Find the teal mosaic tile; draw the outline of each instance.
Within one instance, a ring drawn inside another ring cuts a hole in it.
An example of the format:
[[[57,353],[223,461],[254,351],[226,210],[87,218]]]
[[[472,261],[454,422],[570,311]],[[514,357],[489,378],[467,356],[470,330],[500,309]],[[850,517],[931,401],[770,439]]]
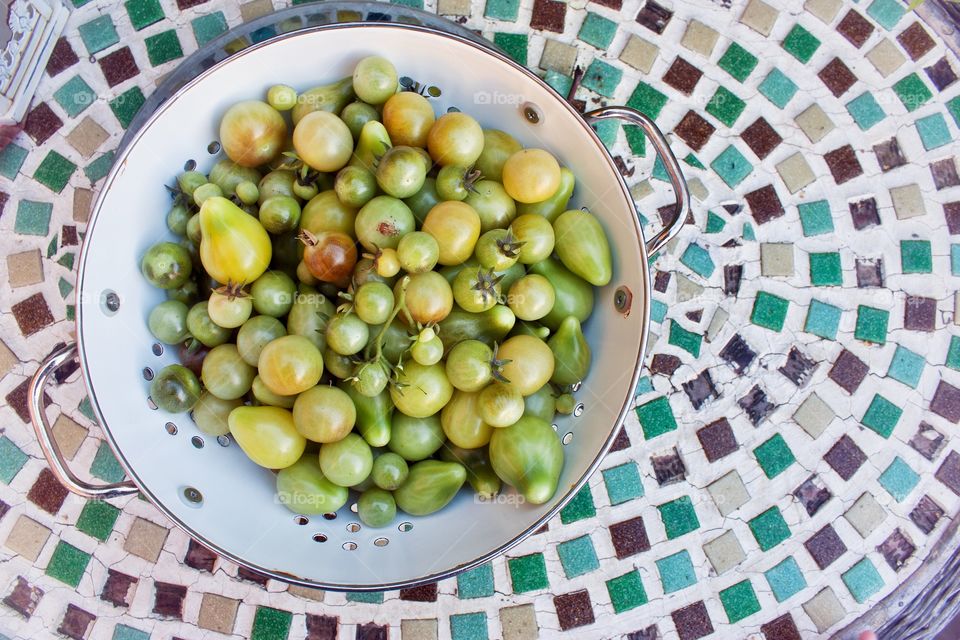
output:
[[[255,614],[251,636],[251,640],[285,640],[288,636],[292,622],[293,614],[289,612],[264,606],[258,606]],[[357,595],[348,593],[348,601],[350,595]]]
[[[760,84],[758,88],[759,92],[778,108],[783,109],[790,101],[794,96],[798,90],[797,86],[791,79],[778,69],[774,67]]]
[[[950,244],[951,275],[955,276],[960,275],[960,245],[954,244]]]
[[[798,209],[804,236],[808,237],[826,234],[834,231],[834,226],[829,202],[825,200],[811,202],[798,204]]]
[[[946,366],[952,369],[960,371],[960,337],[956,336],[951,336],[950,344],[948,350],[945,363]]]
[[[92,462],[90,469],[90,473],[95,477],[108,482],[119,482],[125,477],[125,473],[106,442],[101,442]]]
[[[384,600],[384,596],[383,592],[351,592],[346,594],[346,598],[348,602],[355,602],[373,604],[382,604]]]
[[[598,59],[594,59],[589,66],[584,74],[582,82],[583,87],[606,97],[612,97],[622,78],[622,70]]]
[[[748,51],[736,42],[732,42],[718,62],[718,66],[740,82],[746,80],[758,64],[758,58]]]
[[[599,568],[599,563],[594,546],[589,535],[585,535],[557,544],[557,550],[565,575],[570,579],[593,571]]]
[[[449,619],[451,640],[485,640],[489,637],[486,614],[482,612],[476,612],[474,613],[451,614]]]
[[[708,234],[713,234],[721,232],[726,227],[726,221],[721,217],[711,211],[708,214],[704,231]]]
[[[879,394],[875,394],[861,421],[862,424],[875,432],[885,438],[889,438],[902,414],[902,409],[890,401]]]
[[[0,175],[12,180],[16,177],[28,154],[26,149],[14,143],[10,143],[0,151]]]
[[[571,77],[553,70],[549,70],[545,72],[544,80],[561,95],[566,96],[572,86],[573,79]]]
[[[793,556],[789,556],[781,562],[763,573],[777,602],[783,602],[807,587],[807,583],[804,575]]]
[[[587,15],[578,34],[579,39],[599,49],[605,50],[610,44],[616,34],[617,28],[617,23],[607,19],[593,12],[587,12]]]
[[[755,233],[753,227],[749,222],[745,222],[743,226],[742,233],[744,239],[748,241],[756,241]]]
[[[581,520],[594,517],[596,514],[596,510],[589,484],[585,484],[560,512],[561,520],[562,524],[569,524]]]
[[[948,144],[952,141],[952,137],[944,117],[941,113],[935,113],[928,116],[917,119],[915,125],[922,143],[925,149],[930,150],[936,149],[944,146]]]
[[[84,173],[91,184],[94,184],[107,175],[114,164],[115,152],[116,151],[112,150],[103,154],[88,164],[84,169]]]
[[[634,570],[605,582],[615,613],[619,614],[647,603],[648,599],[638,571]]]
[[[650,85],[641,81],[635,88],[627,102],[627,106],[638,110],[651,118],[656,119],[668,101],[668,97]]]
[[[62,85],[54,94],[54,98],[58,104],[62,107],[66,114],[72,118],[77,116],[89,107],[96,99],[96,94],[84,80],[81,76],[77,75],[72,78]]]
[[[903,460],[898,455],[891,463],[881,474],[878,480],[881,486],[898,502],[903,502],[909,495],[919,482],[920,478],[918,474]]]
[[[749,580],[744,580],[719,592],[719,597],[730,623],[735,623],[760,611],[760,605],[753,588]]]
[[[57,545],[50,559],[46,569],[47,575],[75,588],[79,585],[90,559],[91,555],[61,540]]]
[[[660,577],[664,593],[670,593],[681,590],[696,583],[697,579],[693,564],[688,551],[683,550],[669,556],[656,560],[656,564]]]
[[[903,274],[924,273],[930,273],[932,270],[932,247],[930,241],[924,240],[904,240],[900,242],[901,266]]]
[[[139,629],[122,624],[118,624],[114,629],[112,640],[149,640],[150,634]]]
[[[766,476],[771,479],[779,475],[796,461],[792,452],[783,437],[778,433],[754,449],[753,453]]]
[[[663,434],[677,429],[677,424],[671,407],[668,398],[660,397],[637,407],[636,411],[645,439],[649,440]]]
[[[950,113],[959,128],[960,126],[960,95],[946,102],[948,112]]]
[[[883,120],[886,116],[885,112],[876,100],[872,93],[866,92],[847,103],[846,107],[849,113],[861,130],[868,130]]]
[[[886,341],[889,318],[889,311],[863,305],[859,305],[857,312],[857,318],[855,330],[855,338],[867,342],[883,345]]]
[[[856,601],[862,603],[883,588],[884,583],[882,578],[874,566],[868,558],[865,557],[842,574],[842,580]]]
[[[191,21],[192,29],[198,46],[202,46],[214,38],[227,31],[228,26],[223,12],[219,11],[198,17]]]
[[[713,273],[715,269],[715,265],[708,251],[696,243],[692,243],[687,246],[681,258],[681,262],[695,273],[705,278],[709,278]]]
[[[728,127],[732,127],[746,107],[746,103],[737,96],[724,87],[720,85],[706,107],[706,111]]]
[[[840,254],[836,252],[830,252],[826,253],[813,253],[809,254],[809,264],[811,284],[815,286],[840,286],[843,284]]]
[[[651,300],[651,320],[655,323],[662,323],[668,310],[667,305],[658,300]]]
[[[638,396],[648,393],[652,392],[654,389],[651,381],[648,376],[642,376],[638,381],[637,386],[635,390],[635,395]]]
[[[513,22],[516,21],[519,13],[520,0],[487,0],[484,12],[485,17]]]
[[[51,203],[26,200],[21,200],[18,205],[14,227],[14,232],[21,235],[42,236],[47,236],[53,206]]]
[[[753,169],[752,163],[739,151],[731,144],[715,158],[711,163],[711,167],[729,187],[734,188],[740,184],[751,173]]]
[[[751,322],[755,324],[778,332],[782,331],[789,306],[789,302],[781,297],[762,291],[757,294],[751,315]]]
[[[820,40],[798,23],[791,30],[785,38],[782,44],[783,49],[789,53],[795,58],[804,64],[808,63],[821,44]]]
[[[674,500],[658,506],[659,513],[668,539],[673,539],[696,530],[701,526],[692,502],[689,496],[683,496]]]
[[[685,329],[675,321],[671,320],[670,326],[668,342],[690,353],[695,358],[699,357],[702,340],[702,336],[694,332]]]
[[[119,37],[115,27],[109,15],[103,15],[99,17],[80,25],[78,29],[80,37],[86,47],[88,54],[93,55],[119,42]]]
[[[932,94],[930,90],[916,73],[911,73],[893,85],[894,91],[906,109],[912,112],[927,102],[932,98]]]
[[[892,358],[886,375],[912,388],[916,388],[925,365],[924,357],[906,348],[898,344]]]
[[[644,491],[638,468],[635,462],[631,461],[618,466],[602,470],[602,476],[611,505],[620,504],[644,496]]]
[[[67,184],[71,176],[76,169],[76,165],[52,149],[47,154],[38,166],[33,175],[34,179],[56,193],[60,193]]]
[[[72,284],[62,277],[60,277],[58,281],[58,288],[61,298],[65,298],[72,292],[74,288],[73,284]]]
[[[124,4],[131,23],[135,30],[139,31],[161,20],[165,17],[163,10],[158,0],[127,0]]]
[[[761,550],[765,552],[773,548],[790,537],[790,530],[780,511],[774,506],[759,514],[748,522],[749,527]]]
[[[835,340],[839,325],[842,313],[842,309],[832,305],[812,298],[805,323],[804,331],[826,339]]]
[[[6,435],[0,436],[0,483],[9,484],[21,469],[29,458],[25,453],[10,440]]]
[[[471,599],[488,597],[494,595],[494,580],[492,566],[489,562],[457,575],[457,594],[459,599]]]
[[[897,0],[874,0],[867,8],[867,15],[874,19],[879,25],[888,31],[892,31],[908,9],[902,3]]]
[[[495,33],[493,41],[495,45],[504,51],[511,58],[522,65],[527,65],[528,36],[525,34],[501,33]]]
[[[507,562],[514,593],[523,593],[537,590],[546,589],[549,585],[545,561],[542,553],[536,553],[514,558],[510,558]]]
[[[152,66],[158,66],[165,63],[179,58],[183,56],[183,51],[175,29],[171,29],[148,37],[144,41],[148,54],[148,58]]]
[[[611,120],[603,120],[592,125],[601,141],[608,149],[611,148],[616,141],[616,137],[620,127],[619,121]]]

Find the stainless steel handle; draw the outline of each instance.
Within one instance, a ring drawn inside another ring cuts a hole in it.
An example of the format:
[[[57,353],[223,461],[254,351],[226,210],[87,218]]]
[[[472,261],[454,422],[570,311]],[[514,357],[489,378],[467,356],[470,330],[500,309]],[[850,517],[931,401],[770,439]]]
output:
[[[29,406],[29,415],[40,447],[53,474],[62,485],[72,492],[88,499],[105,499],[135,494],[139,491],[135,484],[129,481],[109,484],[92,484],[77,477],[68,466],[52,433],[52,428],[45,415],[43,403],[44,390],[48,381],[58,369],[75,358],[77,354],[77,344],[67,344],[54,352],[43,361],[31,380],[28,388]]]
[[[665,137],[652,119],[635,109],[621,106],[600,107],[583,115],[588,123],[609,119],[619,119],[641,127],[651,141],[656,151],[662,160],[675,192],[676,198],[675,217],[656,234],[645,242],[648,257],[661,250],[669,241],[675,237],[685,223],[690,210],[690,194],[678,161]]]

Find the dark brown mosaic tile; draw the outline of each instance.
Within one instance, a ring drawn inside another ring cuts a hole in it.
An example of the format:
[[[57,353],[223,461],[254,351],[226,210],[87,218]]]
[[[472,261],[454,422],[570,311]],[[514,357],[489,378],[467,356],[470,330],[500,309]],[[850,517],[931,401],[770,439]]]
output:
[[[155,593],[153,613],[166,617],[182,619],[183,602],[187,593],[187,586],[161,582],[155,582]]]
[[[923,495],[909,515],[914,524],[925,534],[929,535],[934,529],[939,521],[944,515],[944,510],[932,499],[927,495]]]
[[[136,76],[139,70],[129,47],[123,47],[103,57],[98,60],[101,70],[109,86],[113,87],[123,82]]]
[[[677,449],[674,447],[668,452],[651,456],[650,461],[655,474],[655,478],[660,486],[664,486],[682,481],[686,478],[686,467]]]
[[[693,151],[700,151],[710,138],[715,131],[715,127],[709,122],[693,110],[687,112],[674,129],[674,133],[682,139]]]
[[[658,34],[662,34],[672,17],[673,12],[659,3],[652,0],[648,0],[636,16],[636,21],[648,29]]]
[[[661,293],[666,293],[671,277],[671,272],[663,271],[657,271],[654,278],[654,290]],[[960,208],[958,208],[958,217],[960,217]]]
[[[738,406],[743,409],[754,426],[758,426],[776,407],[773,403],[769,401],[764,391],[758,386],[754,386],[745,396],[738,401]]]
[[[420,602],[437,602],[438,586],[435,582],[427,585],[400,590],[399,595],[401,600]]]
[[[874,28],[870,22],[855,10],[851,9],[837,25],[836,30],[846,39],[857,48],[861,48],[873,32]]]
[[[650,549],[650,544],[642,517],[637,517],[611,525],[609,531],[617,558],[622,559],[646,551]]]
[[[955,158],[950,157],[937,161],[931,163],[930,168],[931,173],[936,190],[941,190],[960,185],[960,175],[958,172]]]
[[[80,60],[65,37],[60,37],[54,47],[46,67],[46,72],[53,77],[75,64]]]
[[[621,427],[618,432],[610,449],[610,453],[615,452],[629,448],[631,444],[629,437],[626,431],[625,427]]]
[[[238,570],[238,578],[264,586],[266,585],[270,577],[242,566]]]
[[[833,470],[845,481],[849,481],[857,472],[866,460],[866,456],[851,437],[844,434],[824,456],[824,459]]]
[[[650,368],[651,372],[655,374],[662,374],[667,376],[671,376],[681,364],[680,358],[670,354],[655,354],[651,363]]]
[[[61,120],[46,103],[40,103],[29,112],[26,117],[23,124],[23,129],[34,141],[38,145],[42,144],[48,140],[52,135],[58,131],[63,124]]]
[[[714,628],[704,602],[700,601],[672,612],[671,615],[680,640],[697,640],[713,633]]]
[[[703,309],[698,309],[686,312],[684,316],[694,323],[700,323],[702,319],[703,315]]]
[[[338,618],[333,616],[306,614],[306,626],[307,640],[337,640]]]
[[[936,320],[936,312],[937,300],[930,298],[915,296],[908,296],[905,300],[904,319],[904,328],[910,330],[930,332],[934,331]]]
[[[682,383],[682,387],[689,399],[694,409],[699,410],[706,403],[710,400],[720,396],[714,384],[709,371],[705,369],[696,377],[686,382]]]
[[[564,29],[566,3],[556,0],[534,0],[530,24],[531,28],[541,30],[562,33]]]
[[[644,629],[635,631],[627,634],[627,640],[661,640],[662,637],[657,626],[656,625],[652,625]]]
[[[664,82],[678,91],[688,96],[692,93],[703,74],[702,70],[678,56],[662,78]]]
[[[881,553],[888,564],[893,570],[898,571],[903,567],[916,551],[916,546],[912,541],[901,529],[897,528],[877,547],[877,551]]]
[[[946,203],[943,206],[944,217],[950,234],[953,235],[960,234],[960,201],[956,201],[952,202]]]
[[[592,624],[595,620],[589,593],[585,590],[556,596],[553,599],[561,631]]]
[[[838,356],[827,376],[848,393],[852,394],[857,390],[869,371],[868,365],[853,353],[845,348]]]
[[[176,4],[181,11],[206,3],[209,0],[176,0]]]
[[[1,602],[5,605],[27,619],[31,617],[44,593],[44,591],[38,587],[30,585],[24,577],[18,576],[12,590]]]
[[[937,430],[931,425],[922,421],[919,426],[917,431],[908,443],[911,447],[930,461],[934,460],[946,444],[945,435]]]
[[[819,364],[804,354],[796,347],[792,347],[783,366],[777,369],[782,375],[799,387],[806,383]]]
[[[864,259],[866,258],[859,258],[855,260],[855,265],[858,287],[862,288],[879,287],[883,287],[884,277],[883,262],[882,258]]]
[[[68,490],[60,483],[48,468],[43,468],[37,479],[27,494],[28,499],[42,509],[47,512],[54,515],[58,512],[68,494]]]
[[[760,117],[745,129],[741,134],[741,138],[757,157],[762,160],[778,146],[783,142],[782,138],[763,117]]]
[[[608,7],[615,10],[620,10],[622,7],[622,0],[591,0],[596,4]]]
[[[764,636],[765,640],[802,640],[800,633],[793,619],[790,614],[785,614],[768,623],[761,625],[761,631]]]
[[[133,589],[138,582],[138,578],[108,568],[108,576],[100,595],[101,599],[118,607],[125,607],[129,606],[129,598],[131,597]]]
[[[835,97],[840,97],[853,86],[857,79],[851,70],[838,58],[833,58],[817,75]]]
[[[785,212],[780,199],[772,185],[767,185],[745,195],[745,199],[753,217],[758,224],[764,224],[774,219],[781,217]]]
[[[85,639],[90,628],[96,619],[96,616],[72,604],[68,604],[67,609],[59,627],[58,626],[57,632],[73,640],[85,640]]]
[[[856,230],[860,230],[879,225],[880,221],[879,212],[875,198],[871,197],[857,201],[848,203],[853,225]]]
[[[815,515],[820,508],[832,498],[832,493],[825,486],[820,483],[819,479],[816,475],[812,475],[793,491],[793,495],[804,507],[809,516]]]
[[[63,225],[61,229],[61,234],[60,238],[61,246],[65,247],[68,246],[76,246],[79,242],[77,227],[74,225]]]
[[[30,379],[26,378],[16,387],[8,393],[5,399],[7,403],[16,413],[19,418],[25,423],[29,423],[29,389]],[[49,397],[45,392],[44,397],[45,405],[51,401]]]
[[[820,530],[803,544],[820,569],[825,569],[847,551],[847,548],[832,526],[828,524]]]
[[[196,541],[192,539],[189,542],[187,551],[184,558],[184,564],[192,568],[202,571],[213,572],[216,561],[218,557],[216,553],[208,549]]]
[[[708,461],[712,463],[736,451],[739,446],[731,426],[726,418],[721,418],[696,431],[697,435]]]
[[[850,144],[844,146],[824,154],[824,159],[836,183],[839,185],[844,183],[863,174],[863,169],[855,152]]]
[[[24,337],[32,335],[52,324],[54,319],[42,294],[39,292],[12,306],[11,310]]]
[[[936,472],[935,477],[952,491],[960,496],[960,455],[955,451],[951,451]]]
[[[946,57],[944,57],[932,65],[925,68],[926,74],[932,83],[938,91],[942,91],[952,85],[958,78],[957,74],[952,67]]]
[[[8,513],[10,509],[10,505],[0,500],[0,520]]]
[[[379,625],[371,622],[363,624],[357,626],[356,635],[356,640],[388,640],[389,636],[389,626],[385,625]]]
[[[533,535],[538,535],[543,534],[549,531],[549,523],[546,523],[543,525],[534,532]]]
[[[913,61],[918,60],[935,47],[935,42],[921,24],[920,22],[915,22],[903,31],[897,37],[898,41]]]
[[[724,281],[723,290],[725,295],[732,296],[736,296],[739,292],[742,279],[743,265],[724,265]]]
[[[896,136],[886,141],[877,144],[873,146],[873,150],[882,171],[887,172],[906,164],[907,160],[903,153]]]

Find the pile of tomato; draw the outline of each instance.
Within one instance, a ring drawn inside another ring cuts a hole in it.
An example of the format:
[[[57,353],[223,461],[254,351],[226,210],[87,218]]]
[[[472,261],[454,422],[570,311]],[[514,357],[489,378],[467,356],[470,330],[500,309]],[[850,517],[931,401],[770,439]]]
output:
[[[510,484],[530,503],[541,504],[553,497],[563,464],[563,448],[552,424],[556,414],[574,411],[573,391],[589,372],[592,354],[580,326],[592,313],[595,288],[611,281],[610,245],[597,219],[586,210],[567,208],[576,180],[547,150],[525,148],[507,132],[483,128],[472,116],[453,109],[438,117],[429,99],[416,90],[400,90],[397,71],[388,60],[375,55],[359,61],[352,77],[300,93],[285,85],[271,87],[265,100],[247,100],[231,106],[222,117],[219,138],[225,156],[206,175],[190,167],[178,176],[166,224],[178,238],[153,245],[141,259],[142,274],[169,297],[149,312],[148,327],[159,342],[178,346],[182,362],[160,370],[150,384],[151,399],[162,411],[190,412],[200,432],[214,436],[230,434],[253,462],[276,472],[279,499],[297,514],[336,512],[356,490],[358,517],[370,527],[387,526],[399,509],[412,515],[426,515],[446,506],[466,482],[485,500]]]

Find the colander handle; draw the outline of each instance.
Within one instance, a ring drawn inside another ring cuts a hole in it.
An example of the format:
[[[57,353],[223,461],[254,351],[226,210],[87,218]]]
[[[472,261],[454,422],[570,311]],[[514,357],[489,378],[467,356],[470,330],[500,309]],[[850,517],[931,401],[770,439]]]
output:
[[[651,256],[659,251],[672,239],[676,236],[685,223],[690,210],[690,194],[678,160],[672,151],[666,138],[652,119],[635,109],[621,106],[609,106],[599,108],[584,114],[585,119],[592,124],[599,121],[609,119],[623,120],[640,127],[650,139],[656,151],[662,160],[675,192],[676,204],[673,219],[651,238],[645,241],[647,255]]]
[[[29,414],[39,445],[53,474],[62,485],[72,492],[88,499],[105,499],[135,494],[139,489],[130,481],[107,484],[92,484],[77,477],[67,465],[45,414],[43,398],[46,385],[58,369],[75,358],[77,354],[77,344],[67,344],[54,352],[43,361],[31,380],[28,388],[29,406]]]

